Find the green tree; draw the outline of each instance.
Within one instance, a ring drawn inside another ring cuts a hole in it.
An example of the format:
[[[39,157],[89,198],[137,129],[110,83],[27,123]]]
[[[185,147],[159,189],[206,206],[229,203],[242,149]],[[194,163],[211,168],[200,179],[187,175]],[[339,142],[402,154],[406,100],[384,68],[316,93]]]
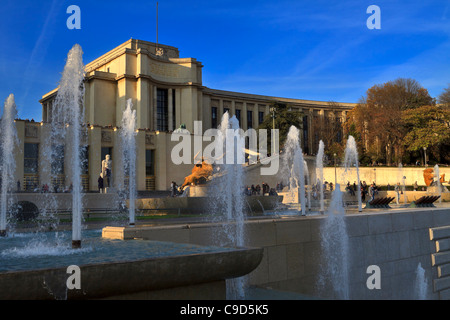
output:
[[[258,129],[266,129],[268,130],[273,129],[273,125],[275,125],[275,129],[279,129],[279,140],[280,150],[282,149],[286,140],[289,129],[292,125],[296,127],[301,130],[303,126],[303,118],[304,114],[301,112],[292,110],[290,106],[284,103],[273,102],[270,107],[274,109],[274,113],[271,112],[267,115],[265,117],[263,121],[259,126]],[[268,150],[271,150],[269,146],[271,146],[271,137],[268,133]],[[273,114],[276,117],[273,121]]]
[[[403,111],[402,118],[405,128],[407,132],[403,141],[405,146],[408,151],[421,151],[425,146],[437,160],[444,161],[449,158],[450,142],[450,107],[446,106],[434,106],[423,106],[415,109],[411,109]]]

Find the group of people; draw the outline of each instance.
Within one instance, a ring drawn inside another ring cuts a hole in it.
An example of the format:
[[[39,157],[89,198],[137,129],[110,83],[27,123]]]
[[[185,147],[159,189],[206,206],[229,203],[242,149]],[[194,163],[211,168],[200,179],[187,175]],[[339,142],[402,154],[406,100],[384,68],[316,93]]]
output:
[[[370,201],[374,200],[379,191],[378,187],[375,182],[372,182],[371,186],[367,185],[366,181],[363,181],[360,185],[360,189],[359,191],[361,196],[361,200],[363,201],[367,200],[366,199],[367,194],[370,198],[369,202]],[[355,181],[352,186],[348,180],[346,187],[346,192],[348,192],[351,196],[355,196],[357,188],[356,181]]]
[[[264,194],[273,195],[277,195],[277,191],[273,188],[269,188],[271,187],[265,182],[263,183],[262,184],[262,188],[259,184],[255,186],[255,185],[252,184],[249,188],[249,186],[245,186],[244,190],[244,194],[249,196],[254,195],[266,195]]]
[[[320,188],[320,180],[317,180],[316,184],[313,184],[312,187],[312,194],[314,199],[316,200],[319,198]],[[324,181],[323,186],[323,190],[324,192],[328,191],[332,192],[334,189],[334,184],[331,182]],[[324,195],[325,197],[325,194]]]

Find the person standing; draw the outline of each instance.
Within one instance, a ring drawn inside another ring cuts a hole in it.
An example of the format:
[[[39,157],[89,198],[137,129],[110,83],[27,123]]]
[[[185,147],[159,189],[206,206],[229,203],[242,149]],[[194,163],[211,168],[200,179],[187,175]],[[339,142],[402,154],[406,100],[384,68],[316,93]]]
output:
[[[396,203],[399,204],[400,194],[400,183],[398,182],[395,186],[395,191],[397,195],[396,199]]]
[[[99,193],[103,193],[104,184],[103,175],[101,172],[98,179],[98,185]]]

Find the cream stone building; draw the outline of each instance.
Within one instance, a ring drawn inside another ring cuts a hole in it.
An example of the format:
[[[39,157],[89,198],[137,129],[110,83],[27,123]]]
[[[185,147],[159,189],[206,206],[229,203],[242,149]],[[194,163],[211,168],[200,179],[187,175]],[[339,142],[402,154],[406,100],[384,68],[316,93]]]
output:
[[[84,104],[87,133],[83,139],[87,146],[83,153],[86,159],[82,178],[84,190],[98,191],[97,181],[101,168],[101,162],[109,153],[113,161],[113,174],[124,174],[115,158],[119,159],[119,141],[118,134],[127,100],[131,98],[137,117],[137,189],[141,191],[148,190],[167,190],[172,180],[182,185],[184,177],[190,174],[193,164],[174,165],[171,160],[171,149],[177,142],[171,141],[171,132],[183,124],[188,131],[193,132],[194,121],[202,121],[203,130],[217,127],[223,113],[227,111],[238,118],[243,129],[256,128],[270,112],[270,105],[275,102],[287,103],[294,110],[302,111],[304,115],[301,141],[303,150],[310,155],[316,152],[318,142],[313,119],[331,117],[345,120],[346,112],[353,108],[356,104],[292,99],[218,90],[205,87],[202,83],[202,63],[194,58],[180,58],[178,49],[174,47],[135,39],[130,39],[86,65],[85,92]],[[48,180],[42,169],[42,143],[49,143],[45,137],[52,118],[52,107],[58,88],[43,95],[40,101],[42,105],[42,123],[23,120],[16,121],[20,144],[16,157],[17,161],[16,178],[21,184],[21,189],[40,188],[43,182]],[[68,166],[61,165],[57,174],[52,181],[64,186],[70,185],[68,170]]]

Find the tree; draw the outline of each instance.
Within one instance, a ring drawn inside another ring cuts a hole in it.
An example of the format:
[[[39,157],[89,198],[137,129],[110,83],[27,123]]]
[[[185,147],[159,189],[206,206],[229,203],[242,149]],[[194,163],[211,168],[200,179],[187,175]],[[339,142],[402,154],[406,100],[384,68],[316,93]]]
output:
[[[312,123],[312,129],[314,133],[314,148],[313,152],[315,153],[318,151],[319,141],[322,140],[325,146],[325,155],[331,159],[335,153],[340,155],[342,152],[343,130],[342,120],[338,113],[333,111],[338,109],[339,107],[338,103],[333,101],[329,101],[328,106],[331,111],[322,115],[317,115],[313,116]]]
[[[289,129],[293,124],[296,127],[301,130],[303,126],[303,118],[304,114],[302,112],[298,111],[291,110],[290,106],[283,103],[275,102],[269,107],[274,108],[275,120],[275,129],[279,130],[280,149],[282,149],[286,140]],[[265,129],[269,130],[273,128],[273,113],[268,113],[270,114],[266,115],[263,121],[259,126],[258,129]],[[269,145],[271,145],[271,136],[272,135],[268,134],[268,152],[270,150]]]
[[[390,165],[392,161],[401,162],[403,157],[404,149],[403,139],[406,133],[405,127],[402,122],[402,112],[405,110],[418,108],[424,105],[434,105],[434,99],[429,95],[427,90],[420,85],[416,80],[400,78],[393,81],[375,85],[368,89],[365,97],[362,98],[353,112],[350,121],[354,123],[361,136],[362,144],[367,154],[373,161],[377,158],[384,158],[387,164]]]
[[[436,159],[443,160],[449,158],[450,142],[450,107],[446,106],[435,106],[425,106],[414,109],[410,109],[403,111],[402,120],[407,132],[404,139],[404,145],[408,151],[421,151],[425,146]]]
[[[445,88],[441,94],[440,94],[438,98],[438,102],[444,105],[449,106],[450,106],[450,83],[447,88]]]

